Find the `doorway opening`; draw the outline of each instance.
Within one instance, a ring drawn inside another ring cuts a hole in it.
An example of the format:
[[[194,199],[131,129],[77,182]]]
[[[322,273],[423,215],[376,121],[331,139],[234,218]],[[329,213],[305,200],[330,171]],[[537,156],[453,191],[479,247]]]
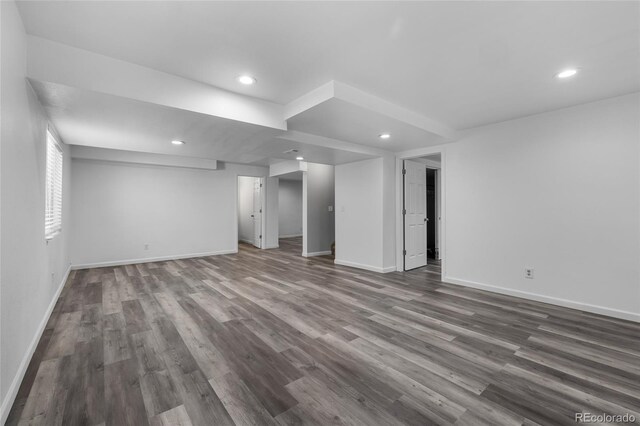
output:
[[[297,171],[277,176],[279,177],[278,200],[278,224],[279,234],[278,236],[279,246],[284,249],[302,255],[303,247],[303,171]]]
[[[430,168],[427,165],[426,174],[426,184],[427,198],[426,202],[427,206],[427,259],[440,260],[439,245],[439,227],[441,218],[439,212],[439,200],[438,179],[439,169]]]
[[[263,218],[265,195],[264,190],[264,178],[258,177],[242,176],[238,176],[238,239],[239,243],[243,243],[250,244],[258,248],[263,248],[264,223]]]
[[[441,205],[442,182],[441,175],[441,153],[416,158],[406,159],[402,161],[402,237],[403,245],[402,258],[403,270],[407,271],[423,267],[432,264],[439,267],[442,258],[441,241],[442,222]]]
[[[335,190],[335,170],[333,165],[305,162],[301,161],[293,165],[294,170],[290,171],[284,166],[285,172],[274,175],[279,179],[278,198],[279,247],[288,248],[304,257],[327,256],[333,256],[335,248],[335,221],[334,212]]]

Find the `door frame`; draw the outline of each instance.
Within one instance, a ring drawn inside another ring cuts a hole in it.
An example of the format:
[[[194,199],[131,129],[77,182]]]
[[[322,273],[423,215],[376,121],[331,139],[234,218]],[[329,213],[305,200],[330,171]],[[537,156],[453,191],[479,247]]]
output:
[[[265,226],[266,222],[265,220],[266,210],[265,196],[266,190],[266,183],[264,177],[256,177],[257,181],[260,185],[260,225],[259,223],[260,229],[259,245],[254,242],[254,246],[261,249],[265,248],[266,232]],[[254,237],[255,235],[255,223],[254,225]],[[254,214],[255,212],[255,205],[254,207]]]
[[[265,217],[266,215],[266,177],[262,176],[256,176],[241,174],[237,174],[235,181],[235,189],[234,218],[236,234],[235,243],[235,253],[239,252],[239,243],[237,237],[239,233],[238,210],[239,188],[238,182],[240,177],[247,177],[257,179],[259,179],[262,187],[260,198],[263,212],[261,216],[261,232],[263,237],[260,243],[260,248],[265,249],[266,223]]]
[[[403,230],[403,271],[407,271],[407,256],[406,252],[407,228],[407,187],[406,189],[407,173],[404,171],[407,170],[407,161],[412,161],[411,159],[406,159],[402,161],[402,208]],[[427,265],[427,243],[428,227],[426,223],[427,211],[427,202],[426,193],[427,189],[426,184],[426,170],[427,166],[421,162],[413,161],[413,163],[418,165],[419,168],[423,168],[425,172],[424,187],[425,192],[424,197],[425,202],[424,207],[425,220],[422,226],[424,226],[424,240],[425,244],[424,251],[424,265],[415,266],[408,270],[416,269]]]
[[[404,199],[404,181],[402,172],[404,160],[409,160],[435,154],[440,154],[441,162],[438,175],[438,189],[440,193],[440,217],[439,250],[441,261],[442,277],[446,277],[446,264],[447,260],[446,243],[446,147],[441,145],[440,146],[424,148],[396,153],[396,263],[396,271],[400,272],[404,272],[404,215],[402,215]]]
[[[440,244],[441,236],[440,238],[442,215],[440,210],[441,208],[441,201],[440,199],[441,195],[440,190],[441,170],[440,166],[433,164],[425,164],[427,170],[432,170],[435,172],[434,177],[436,190],[435,199],[435,213],[437,222],[435,228],[435,244],[438,251],[438,255],[435,260],[441,260],[442,256],[439,254],[440,250]]]

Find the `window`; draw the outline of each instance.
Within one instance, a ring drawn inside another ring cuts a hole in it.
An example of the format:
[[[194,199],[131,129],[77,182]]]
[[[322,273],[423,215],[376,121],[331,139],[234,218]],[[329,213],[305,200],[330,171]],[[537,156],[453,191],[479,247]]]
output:
[[[62,230],[62,186],[63,156],[62,151],[59,145],[48,129],[47,132],[46,161],[46,195],[45,218],[45,239],[50,240]]]

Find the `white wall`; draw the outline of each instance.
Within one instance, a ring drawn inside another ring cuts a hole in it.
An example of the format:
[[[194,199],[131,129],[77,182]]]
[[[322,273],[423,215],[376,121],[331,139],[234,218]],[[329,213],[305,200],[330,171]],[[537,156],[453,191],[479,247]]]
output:
[[[350,266],[381,272],[383,268],[383,158],[372,159],[335,166],[336,236],[336,252],[335,263]]]
[[[634,94],[533,116],[476,129],[460,141],[446,147],[445,165],[446,181],[446,281],[519,295],[622,317],[640,320],[640,147],[640,96]],[[535,279],[525,279],[523,270],[528,267],[535,268]]]
[[[395,236],[395,158],[389,156],[335,166],[336,222],[336,254],[335,263],[379,272],[390,272],[396,269]]]
[[[334,207],[335,187],[334,166],[312,163],[308,163],[308,169],[303,175],[303,256],[311,256],[319,254],[325,254],[330,250],[335,237],[335,220],[334,211],[328,211],[329,206]]]
[[[267,168],[225,163],[219,163],[220,169],[214,171],[120,163],[79,159],[74,159],[72,165],[72,199],[73,223],[71,247],[71,259],[74,266],[128,262],[149,259],[184,257],[198,255],[233,252],[237,250],[237,175],[266,176]],[[277,218],[277,206],[268,205],[266,215]],[[277,229],[267,231],[267,238],[277,238]],[[144,245],[149,243],[149,249],[145,250]]]
[[[63,145],[64,162],[63,179],[63,216],[62,233],[46,243],[44,234],[46,133],[47,119],[34,93],[25,78],[26,68],[25,35],[23,26],[14,2],[2,1],[1,6],[1,102],[0,195],[1,234],[0,253],[0,392],[2,403],[0,423],[4,423],[31,356],[56,300],[68,272],[67,239],[69,233],[70,179],[70,160],[68,147]]]
[[[294,180],[284,180],[280,179],[278,196],[279,202],[279,237],[283,238],[302,235],[302,181]]]
[[[265,179],[265,200],[266,208],[264,217],[263,217],[265,229],[265,244],[263,248],[267,249],[279,247],[279,200],[278,196],[279,186],[279,178],[275,177],[270,177]]]
[[[238,240],[251,244],[254,244],[254,220],[252,217],[253,212],[254,194],[255,177],[239,176],[238,179]]]
[[[382,166],[382,177],[383,181],[382,188],[382,197],[383,245],[382,272],[388,272],[394,271],[396,266],[395,225],[396,214],[395,205],[395,184],[396,162],[394,157],[388,156],[381,158]]]

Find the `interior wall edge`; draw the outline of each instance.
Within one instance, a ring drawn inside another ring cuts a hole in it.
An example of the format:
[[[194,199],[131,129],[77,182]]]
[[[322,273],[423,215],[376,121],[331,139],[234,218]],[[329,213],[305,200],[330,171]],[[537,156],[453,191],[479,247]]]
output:
[[[396,266],[388,267],[378,267],[376,266],[363,264],[355,262],[347,261],[338,259],[334,259],[334,264],[344,266],[376,272],[381,273],[387,273],[392,272],[396,270]]]
[[[23,380],[30,362],[44,331],[67,280],[72,269],[72,265],[69,265],[50,303],[22,360],[5,397],[0,408],[0,424],[4,424],[6,421],[14,402],[21,384]]]
[[[217,160],[203,157],[192,157],[174,154],[161,154],[148,152],[130,151],[119,149],[102,148],[89,146],[71,145],[70,147],[72,160],[81,160],[111,162],[139,165],[186,168],[208,170],[217,170],[219,167]]]
[[[331,255],[331,251],[317,251],[319,252],[315,252],[303,253],[302,256],[305,257],[313,257],[318,256]]]
[[[640,313],[629,312],[607,307],[589,304],[581,302],[534,293],[486,284],[443,275],[442,281],[446,283],[461,286],[474,288],[500,294],[517,297],[525,299],[583,311],[640,323]]]

